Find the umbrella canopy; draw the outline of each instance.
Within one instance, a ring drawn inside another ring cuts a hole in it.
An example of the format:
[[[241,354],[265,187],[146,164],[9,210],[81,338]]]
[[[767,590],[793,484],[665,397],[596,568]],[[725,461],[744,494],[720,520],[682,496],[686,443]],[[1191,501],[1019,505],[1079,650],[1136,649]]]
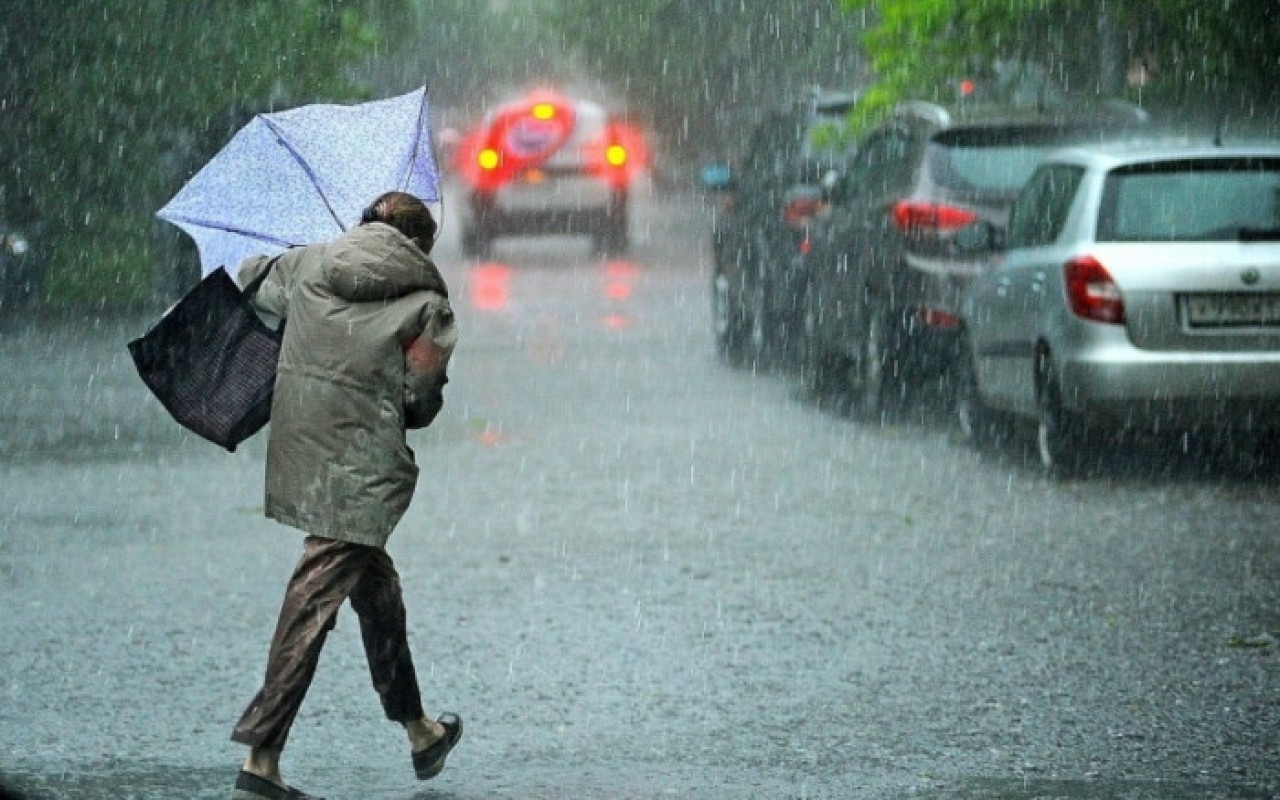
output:
[[[412,193],[428,203],[439,202],[439,175],[430,140],[426,86],[402,96],[354,105],[314,104],[280,112],[257,115],[158,212],[158,216],[180,227],[198,244],[203,275],[223,266],[231,268],[250,255],[278,253],[291,246],[330,240],[358,221],[361,212],[374,198],[391,189]]]

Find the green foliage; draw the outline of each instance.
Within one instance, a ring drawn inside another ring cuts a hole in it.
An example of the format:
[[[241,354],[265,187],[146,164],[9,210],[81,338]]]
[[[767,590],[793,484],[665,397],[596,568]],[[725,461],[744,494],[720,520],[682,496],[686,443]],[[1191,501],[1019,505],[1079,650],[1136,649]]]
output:
[[[849,126],[830,123],[816,124],[809,132],[809,144],[814,151],[821,151],[829,153],[839,153],[848,149],[854,142]]]
[[[100,212],[87,214],[82,231],[72,235],[56,235],[41,243],[42,255],[54,266],[47,289],[49,296],[59,302],[80,305],[110,304],[148,298],[151,292],[153,249],[144,233],[150,221],[148,215],[140,213],[116,212],[104,207]]]
[[[871,63],[875,82],[860,105],[859,118],[872,121],[904,98],[947,100],[954,97],[954,81],[960,76],[980,77],[997,61],[1034,66],[1068,93],[1115,95],[1192,114],[1197,107],[1236,107],[1273,115],[1280,92],[1280,26],[1275,25],[1276,4],[1234,0],[1206,3],[1201,0],[1077,0],[1056,3],[1015,0],[841,0],[847,12],[873,15],[875,22],[860,39]],[[1145,66],[1146,75],[1140,79],[1138,67]]]
[[[340,3],[329,0],[284,0],[226,3],[211,0],[67,0],[33,5],[4,19],[0,42],[9,70],[3,80],[1,101],[11,132],[0,153],[12,168],[4,179],[5,212],[38,218],[46,235],[40,244],[49,266],[53,299],[94,297],[110,301],[138,299],[147,293],[151,271],[152,215],[197,167],[252,113],[278,104],[358,98],[369,91],[349,78],[349,66],[389,36],[389,27],[381,23],[395,3]]]
[[[1122,4],[1115,14],[1131,35],[1133,60],[1145,61],[1151,70],[1153,82],[1151,89],[1159,97],[1181,103],[1209,97],[1237,104],[1270,105],[1273,109],[1280,100],[1280,26],[1275,18],[1280,9],[1273,0],[1221,0],[1209,4],[1200,0],[1161,0],[1150,5],[1131,1]]]

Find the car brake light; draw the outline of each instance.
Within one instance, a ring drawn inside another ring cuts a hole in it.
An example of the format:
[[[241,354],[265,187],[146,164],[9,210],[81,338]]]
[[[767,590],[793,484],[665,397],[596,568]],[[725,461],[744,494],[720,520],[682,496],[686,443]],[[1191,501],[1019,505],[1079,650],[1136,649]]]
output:
[[[807,222],[816,216],[823,207],[823,200],[819,197],[795,197],[788,201],[784,207],[782,214],[784,223],[793,226],[798,226]]]
[[[556,115],[556,107],[553,103],[547,102],[539,102],[534,105],[531,112],[533,117],[539,120],[545,121],[553,119]]]
[[[1093,256],[1083,256],[1068,261],[1064,266],[1064,281],[1068,302],[1073,313],[1082,318],[1100,322],[1122,324],[1125,320],[1125,307],[1119,288],[1103,265]]]
[[[495,148],[483,148],[477,156],[477,164],[484,170],[491,171],[497,168],[501,162],[501,155]]]
[[[646,168],[648,155],[644,137],[638,129],[617,120],[610,120],[599,138],[591,140],[583,149],[590,162],[588,168],[596,177],[615,189],[625,189]]]
[[[957,230],[971,223],[978,221],[979,217],[974,213],[966,209],[920,201],[900,201],[893,206],[892,217],[897,227],[904,232],[940,232]]]
[[[605,157],[608,164],[614,167],[621,167],[626,164],[628,156],[627,150],[623,145],[617,144],[612,144],[607,147],[605,153]]]
[[[919,319],[928,327],[940,329],[955,329],[960,327],[960,318],[953,313],[929,307],[921,307],[918,312]]]

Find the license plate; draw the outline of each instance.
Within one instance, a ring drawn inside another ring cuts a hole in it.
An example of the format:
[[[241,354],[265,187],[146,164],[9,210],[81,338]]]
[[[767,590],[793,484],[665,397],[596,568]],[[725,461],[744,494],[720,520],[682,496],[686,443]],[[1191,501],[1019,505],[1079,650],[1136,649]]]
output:
[[[1182,296],[1182,307],[1185,320],[1191,327],[1259,327],[1280,326],[1280,293],[1207,293],[1203,294],[1190,294]]]

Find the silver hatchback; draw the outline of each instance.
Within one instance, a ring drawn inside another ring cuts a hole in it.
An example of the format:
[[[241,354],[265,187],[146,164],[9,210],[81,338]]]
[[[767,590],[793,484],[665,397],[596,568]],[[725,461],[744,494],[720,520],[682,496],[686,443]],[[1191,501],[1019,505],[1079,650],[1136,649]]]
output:
[[[961,432],[979,445],[1005,416],[1029,418],[1036,421],[1038,449],[1045,469],[1062,476],[1078,472],[1109,448],[1101,435],[1127,431],[1244,431],[1274,446],[1280,429],[1280,145],[1217,147],[1148,144],[1065,150],[1044,160],[1018,197],[1003,243],[990,227],[976,226],[960,245],[973,249],[995,247],[994,265],[971,284],[961,306],[964,346],[957,384],[957,409]]]

